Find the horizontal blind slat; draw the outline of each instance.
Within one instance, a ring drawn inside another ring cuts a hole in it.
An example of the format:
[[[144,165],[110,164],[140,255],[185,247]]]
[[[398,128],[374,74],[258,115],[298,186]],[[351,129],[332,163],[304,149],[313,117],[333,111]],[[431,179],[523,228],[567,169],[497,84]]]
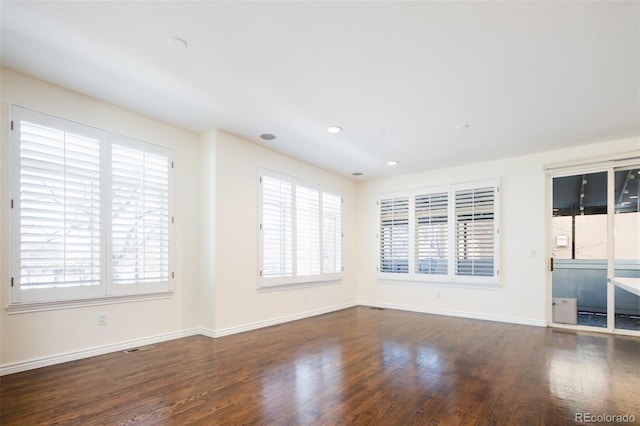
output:
[[[76,134],[30,122],[26,120],[20,120],[19,146],[20,176],[20,288],[50,288],[100,284],[101,252],[101,225],[100,220],[101,198],[100,178],[101,142],[97,139]]]
[[[133,147],[117,144],[112,146],[112,228],[111,232],[112,244],[112,281],[118,285],[139,284],[169,280],[169,159],[165,156],[161,156],[147,152],[144,148]]]
[[[494,209],[495,205],[495,187],[485,187],[461,191],[456,191],[456,251],[455,266],[457,275],[476,276],[494,276],[495,235]]]

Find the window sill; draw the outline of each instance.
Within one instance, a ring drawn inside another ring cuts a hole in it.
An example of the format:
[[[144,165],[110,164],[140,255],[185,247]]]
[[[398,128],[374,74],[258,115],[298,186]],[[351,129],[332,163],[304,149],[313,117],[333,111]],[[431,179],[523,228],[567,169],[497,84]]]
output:
[[[379,274],[377,278],[379,282],[383,282],[385,284],[394,284],[438,287],[480,289],[495,290],[500,289],[500,282],[493,278],[484,280],[472,281],[468,281],[443,278],[440,279],[436,278],[426,279],[422,277],[401,276],[404,274]]]
[[[138,295],[117,296],[113,296],[89,299],[84,299],[61,301],[40,302],[22,303],[9,305],[5,308],[9,314],[17,314],[46,311],[60,310],[104,305],[125,303],[166,299],[170,298],[174,292],[166,292],[164,293],[158,293]]]
[[[257,290],[260,293],[267,292],[280,291],[300,288],[313,287],[323,286],[328,285],[338,285],[342,280],[342,276],[334,279],[320,280],[307,281],[301,282],[287,283],[277,284],[269,284],[259,283]]]

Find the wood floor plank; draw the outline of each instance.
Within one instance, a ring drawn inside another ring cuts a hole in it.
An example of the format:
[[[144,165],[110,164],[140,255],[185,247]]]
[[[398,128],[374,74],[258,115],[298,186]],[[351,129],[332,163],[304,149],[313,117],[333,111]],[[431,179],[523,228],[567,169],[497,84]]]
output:
[[[157,344],[154,349],[127,354],[119,352],[0,377],[0,425],[70,424],[85,425],[403,425],[574,425],[576,413],[631,415],[640,423],[640,338],[568,331],[362,307],[358,307],[303,320],[217,339],[195,336]]]

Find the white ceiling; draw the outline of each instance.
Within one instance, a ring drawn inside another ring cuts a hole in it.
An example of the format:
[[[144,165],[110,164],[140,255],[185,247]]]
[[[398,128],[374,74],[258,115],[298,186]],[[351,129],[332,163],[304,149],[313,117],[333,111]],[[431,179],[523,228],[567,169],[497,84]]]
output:
[[[1,65],[199,133],[215,128],[229,132],[307,162],[350,177],[352,172],[363,172],[362,180],[640,135],[640,1],[517,1],[481,2],[317,1],[259,2],[113,1],[1,1]],[[188,49],[173,48],[167,40],[176,36],[188,41]],[[325,132],[328,125],[341,125],[344,130],[336,136]],[[272,133],[278,138],[268,143],[259,138],[262,133]],[[399,160],[399,166],[386,166],[387,160]],[[455,130],[463,122],[471,125],[467,130]]]

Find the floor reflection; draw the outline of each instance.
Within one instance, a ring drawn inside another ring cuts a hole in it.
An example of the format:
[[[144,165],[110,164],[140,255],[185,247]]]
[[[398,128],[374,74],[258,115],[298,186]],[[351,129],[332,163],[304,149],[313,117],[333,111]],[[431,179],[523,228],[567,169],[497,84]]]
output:
[[[622,378],[617,377],[616,371],[610,368],[610,360],[606,352],[598,349],[609,345],[611,337],[585,334],[567,333],[559,331],[552,331],[552,337],[554,344],[552,350],[548,352],[549,359],[547,372],[550,394],[556,403],[566,406],[582,407],[585,412],[598,412],[611,408],[607,396],[616,393],[616,389],[611,388]]]
[[[343,380],[341,367],[342,359],[339,345],[328,347],[317,353],[303,353],[296,356],[287,363],[273,368],[266,372],[262,380],[262,400],[264,417],[268,419],[280,419],[282,412],[297,412],[297,418],[293,421],[297,424],[308,424],[316,421],[325,412],[325,405],[334,402],[318,396],[328,389],[340,389]],[[340,395],[333,394],[331,399],[339,399]],[[291,396],[284,400],[282,394]]]
[[[382,353],[385,371],[406,385],[408,381],[418,381],[420,385],[433,391],[437,390],[445,370],[445,363],[441,358],[437,349],[424,346],[418,346],[391,341],[385,341],[382,345]]]
[[[161,424],[246,425],[471,425],[574,425],[577,412],[633,416],[640,420],[640,338],[571,331],[359,307],[304,320],[217,339],[195,336],[162,343],[154,350],[128,354],[117,353],[5,376],[0,381],[0,421],[3,425],[50,424],[121,424],[157,425]]]

